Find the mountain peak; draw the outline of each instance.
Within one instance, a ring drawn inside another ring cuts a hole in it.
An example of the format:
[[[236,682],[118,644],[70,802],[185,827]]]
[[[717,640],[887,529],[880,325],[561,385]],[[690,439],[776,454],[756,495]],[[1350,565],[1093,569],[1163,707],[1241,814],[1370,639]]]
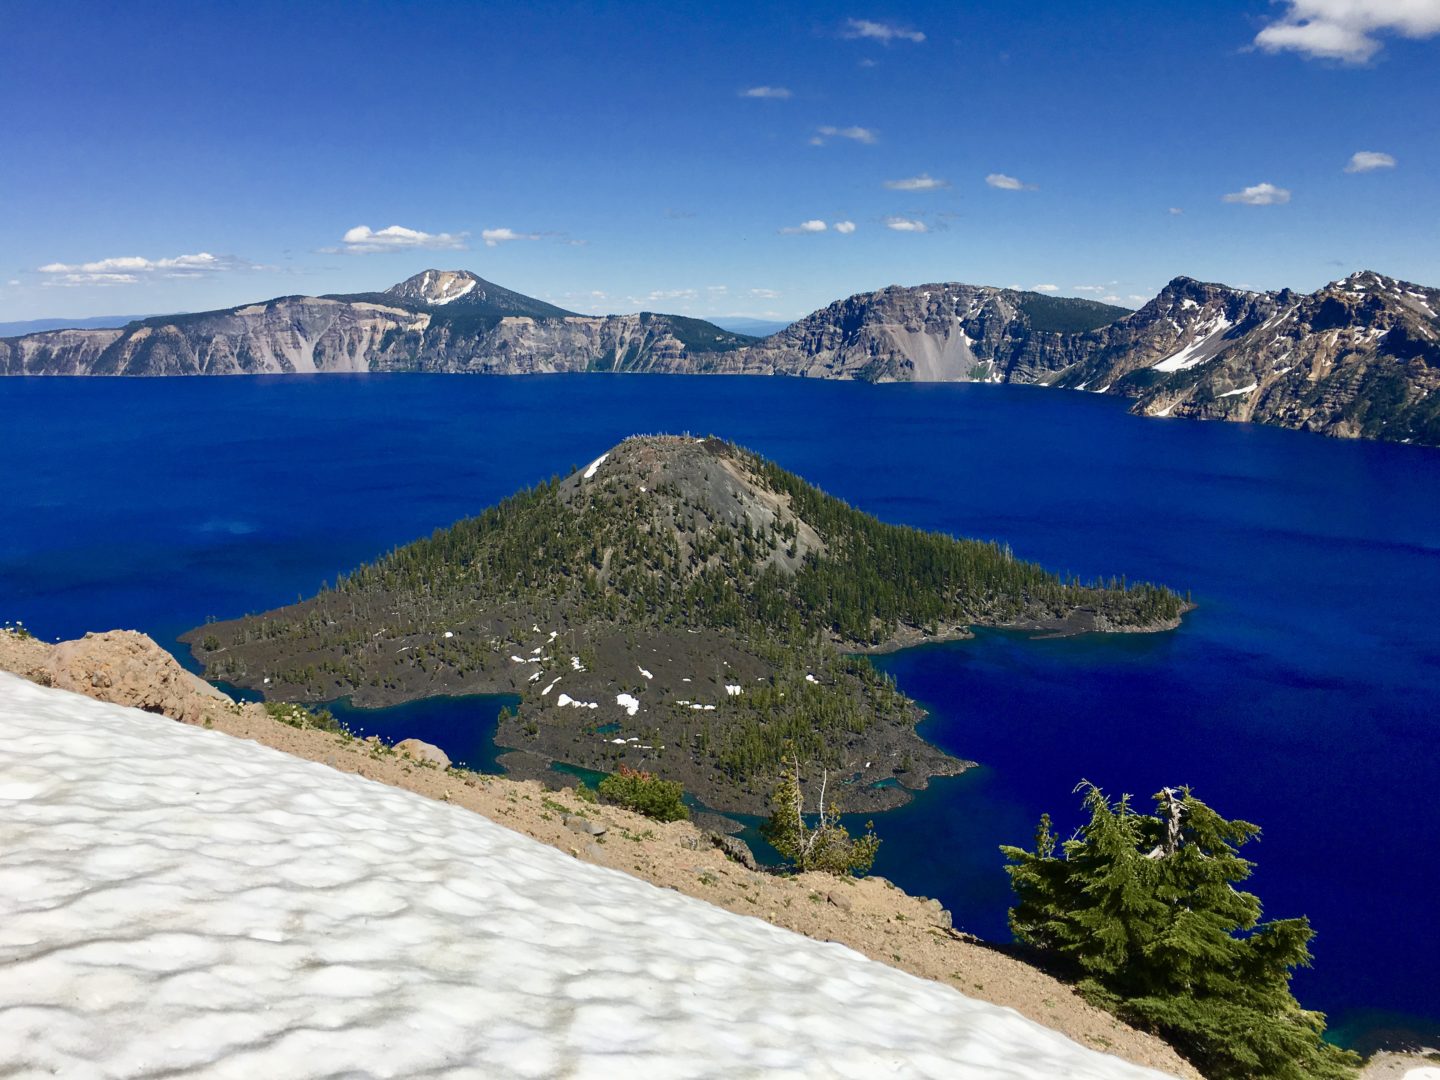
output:
[[[443,306],[473,293],[478,289],[483,299],[485,282],[470,271],[428,269],[386,289],[387,294],[422,302],[432,306]]]

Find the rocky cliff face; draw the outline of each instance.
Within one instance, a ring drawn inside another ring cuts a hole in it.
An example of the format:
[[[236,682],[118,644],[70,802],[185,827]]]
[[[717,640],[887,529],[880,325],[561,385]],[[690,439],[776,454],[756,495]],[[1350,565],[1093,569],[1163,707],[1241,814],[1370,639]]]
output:
[[[585,317],[495,285],[467,272],[429,270],[382,293],[323,297],[287,297],[218,312],[140,320],[118,330],[61,330],[0,340],[0,374],[272,374],[341,371],[414,371],[507,374],[598,371],[765,374],[878,381],[973,381],[1033,383],[1131,396],[1137,413],[1264,422],[1330,434],[1440,444],[1440,292],[1364,271],[1309,294],[1252,292],[1178,277],[1139,311],[1027,292],[950,283],[888,288],[839,300],[760,342],[704,321],[656,313]]]
[[[752,341],[699,320],[656,314],[584,317],[492,284],[464,271],[425,271],[383,293],[324,297],[287,297],[222,311],[141,320],[118,330],[63,330],[0,340],[0,373],[111,375],[274,374],[346,371],[454,371],[514,373],[602,370],[708,371],[714,367],[711,357]]]
[[[1253,295],[1242,322],[1210,339],[1193,363],[1161,361],[1149,369],[1164,376],[1153,382],[1138,370],[1125,382],[1126,390],[1139,395],[1134,410],[1139,413],[1262,422],[1345,437],[1367,437],[1440,446],[1440,292],[1363,271],[1304,296],[1285,292]]]
[[[1069,367],[1082,358],[1066,331],[1106,324],[1126,313],[1124,309],[1082,300],[1060,300],[1039,294],[953,283],[938,283],[915,287],[894,287],[837,301],[760,343],[725,359],[731,369],[830,378],[854,378],[872,381],[1039,381],[1045,374]]]
[[[1370,437],[1440,446],[1440,291],[1362,271],[1310,294],[1246,291],[1179,277],[1136,312],[1026,293],[953,284],[887,289],[838,301],[766,340],[723,357],[726,370],[888,381],[982,381],[1032,383],[1133,397],[1136,413],[1263,422],[1348,437]]]

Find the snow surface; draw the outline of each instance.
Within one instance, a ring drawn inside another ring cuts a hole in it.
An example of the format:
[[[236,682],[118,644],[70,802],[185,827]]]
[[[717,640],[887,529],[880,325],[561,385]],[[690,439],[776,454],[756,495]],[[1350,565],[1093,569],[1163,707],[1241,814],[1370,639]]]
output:
[[[1219,397],[1224,397],[1246,395],[1252,393],[1258,389],[1258,382],[1253,382],[1246,386],[1222,393]]]
[[[822,943],[580,861],[464,810],[245,741],[0,675],[0,1075],[276,1077],[330,1076],[572,1077],[835,1076],[1154,1078],[1159,1074],[1092,1051],[1013,1013]]]
[[[598,702],[587,702],[571,698],[567,693],[562,692],[558,695],[555,703],[557,707],[567,707],[596,709],[600,706]]]
[[[441,306],[452,302],[470,293],[476,287],[476,283],[473,279],[467,281],[458,291],[450,295],[437,294],[429,297],[429,303],[435,306]]]
[[[1203,351],[1212,339],[1228,330],[1233,324],[1222,315],[1217,314],[1206,323],[1195,328],[1195,336],[1191,343],[1180,350],[1153,365],[1154,370],[1165,372],[1173,372],[1187,369],[1213,358],[1213,354],[1206,355]]]
[[[616,695],[616,704],[625,710],[629,716],[633,717],[637,715],[640,705],[639,700],[633,695],[626,693],[621,693]]]
[[[608,452],[606,452],[592,462],[583,474],[583,479],[588,479],[593,478],[599,466],[605,461],[608,456]]]

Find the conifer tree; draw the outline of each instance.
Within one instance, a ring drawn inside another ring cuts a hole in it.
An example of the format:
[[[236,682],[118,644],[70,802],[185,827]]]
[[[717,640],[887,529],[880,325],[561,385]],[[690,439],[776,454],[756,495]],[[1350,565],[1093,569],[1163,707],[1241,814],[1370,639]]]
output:
[[[773,814],[761,828],[762,836],[798,871],[818,870],[842,876],[866,873],[873,863],[880,841],[869,824],[865,836],[853,838],[840,822],[839,808],[834,797],[827,805],[826,796],[828,773],[822,771],[813,826],[806,821],[799,760],[792,758],[781,774],[780,780],[772,796]]]
[[[1155,814],[1137,813],[1126,796],[1113,803],[1095,785],[1081,783],[1089,819],[1073,838],[1057,845],[1048,816],[1041,819],[1034,850],[1002,847],[1018,902],[1009,917],[1016,939],[1069,965],[1087,998],[1166,1038],[1212,1080],[1340,1078],[1353,1076],[1358,1058],[1323,1041],[1324,1015],[1303,1009],[1289,991],[1292,968],[1309,965],[1310,924],[1304,917],[1262,922],[1259,898],[1234,886],[1249,877],[1254,865],[1238,854],[1240,846],[1259,835],[1259,827],[1245,821],[1226,820],[1184,788],[1163,790],[1155,796]]]

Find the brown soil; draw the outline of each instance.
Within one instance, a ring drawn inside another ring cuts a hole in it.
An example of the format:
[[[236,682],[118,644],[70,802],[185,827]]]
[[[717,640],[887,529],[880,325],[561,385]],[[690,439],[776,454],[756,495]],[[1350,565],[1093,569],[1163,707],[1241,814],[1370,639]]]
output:
[[[1068,985],[974,938],[951,930],[949,916],[937,901],[911,897],[883,878],[845,879],[814,873],[791,877],[752,871],[722,854],[707,835],[690,822],[661,824],[618,808],[584,803],[571,791],[549,792],[538,783],[435,768],[377,743],[313,729],[297,729],[270,717],[262,706],[237,704],[194,687],[190,696],[176,694],[178,663],[146,637],[116,631],[53,647],[0,630],[0,669],[120,704],[137,705],[423,795],[459,805],[585,861],[623,871],[656,884],[818,939],[841,943],[878,961],[951,986],[968,996],[1012,1008],[1082,1044],[1175,1075],[1198,1080],[1201,1075],[1161,1039],[1137,1031],[1080,998]],[[136,677],[143,655],[164,694],[146,693]],[[606,827],[600,838],[581,830],[587,821]],[[128,675],[123,682],[109,675],[119,664]]]

